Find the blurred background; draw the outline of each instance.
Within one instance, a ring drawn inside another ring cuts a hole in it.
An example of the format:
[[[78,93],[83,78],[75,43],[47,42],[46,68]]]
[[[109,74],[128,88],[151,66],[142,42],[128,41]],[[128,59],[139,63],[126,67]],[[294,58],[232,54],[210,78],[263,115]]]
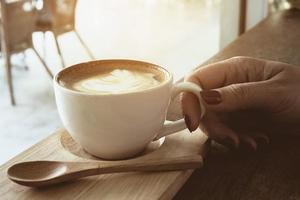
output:
[[[291,7],[290,3],[285,0],[191,0],[52,0],[1,0],[1,20],[0,95],[0,164],[1,164],[53,132],[61,126],[55,104],[52,86],[52,76],[61,69],[76,63],[97,59],[125,58],[141,60],[154,63],[163,66],[173,73],[176,81],[180,79],[243,33],[258,23],[270,13]]]

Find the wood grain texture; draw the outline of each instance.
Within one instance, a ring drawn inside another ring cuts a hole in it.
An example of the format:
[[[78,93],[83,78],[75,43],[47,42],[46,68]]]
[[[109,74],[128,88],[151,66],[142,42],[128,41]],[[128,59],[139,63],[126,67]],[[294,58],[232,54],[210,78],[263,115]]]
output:
[[[271,144],[258,152],[253,154],[236,153],[225,151],[219,146],[215,146],[210,152],[205,161],[204,167],[199,171],[195,172],[176,196],[175,199],[204,199],[208,200],[213,199],[241,199],[248,200],[270,199],[274,200],[291,199],[300,199],[300,137],[292,136],[285,136],[284,135],[271,137]],[[246,56],[250,56],[280,61],[300,66],[300,10],[294,9],[273,14],[255,27],[243,35],[205,63],[206,64],[241,55]]]
[[[146,160],[140,159],[108,162],[105,164],[100,161],[80,162],[39,160],[22,162],[15,164],[8,168],[7,175],[9,179],[21,185],[32,187],[43,187],[65,182],[72,181],[90,176],[108,174],[130,172],[152,172],[175,171],[194,169],[201,168],[203,164],[203,159],[201,155],[195,155],[180,157],[170,157],[162,159]]]
[[[109,174],[84,178],[79,180],[39,189],[30,188],[18,185],[10,181],[7,177],[6,172],[8,167],[15,163],[24,161],[41,160],[72,161],[94,161],[96,160],[77,156],[64,149],[60,141],[61,135],[65,134],[65,130],[60,130],[11,160],[0,167],[0,195],[1,199],[88,199],[171,199],[192,173],[193,170],[176,171],[168,172],[137,172],[131,173]],[[139,157],[130,159],[130,161],[137,161],[141,162],[149,160],[169,158],[172,157],[178,157],[186,155],[205,155],[207,149],[205,144],[206,136],[200,132],[192,134],[185,130],[167,137],[160,149],[150,152]],[[112,163],[116,161],[97,161],[106,164]]]

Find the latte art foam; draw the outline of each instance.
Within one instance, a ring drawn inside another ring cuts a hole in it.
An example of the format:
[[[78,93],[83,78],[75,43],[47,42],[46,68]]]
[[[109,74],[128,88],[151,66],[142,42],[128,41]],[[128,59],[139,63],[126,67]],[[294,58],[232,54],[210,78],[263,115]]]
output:
[[[93,76],[84,79],[74,83],[72,87],[76,90],[88,93],[106,93],[108,94],[138,91],[150,88],[160,84],[158,80],[155,79],[155,74],[146,72],[129,70],[123,69],[116,69],[110,72],[103,73]]]

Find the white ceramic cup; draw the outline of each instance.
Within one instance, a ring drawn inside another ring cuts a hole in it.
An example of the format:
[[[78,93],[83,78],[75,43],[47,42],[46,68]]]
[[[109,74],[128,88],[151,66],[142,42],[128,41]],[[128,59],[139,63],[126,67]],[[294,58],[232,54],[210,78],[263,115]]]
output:
[[[140,152],[152,141],[187,128],[183,119],[172,122],[165,121],[167,111],[170,101],[180,93],[184,91],[193,93],[198,97],[200,104],[202,113],[202,117],[205,111],[200,94],[201,87],[195,84],[188,82],[184,82],[174,85],[172,75],[166,70],[154,64],[139,61],[129,60],[100,60],[74,65],[60,71],[54,78],[54,86],[56,102],[60,117],[65,127],[75,141],[81,145],[87,152],[98,157],[106,159],[122,159],[134,156]],[[154,67],[164,74],[165,80],[160,84],[154,87],[140,91],[116,94],[90,94],[69,89],[63,86],[59,83],[60,77],[66,70],[72,71],[76,68],[114,66],[126,66],[144,67],[150,66]]]

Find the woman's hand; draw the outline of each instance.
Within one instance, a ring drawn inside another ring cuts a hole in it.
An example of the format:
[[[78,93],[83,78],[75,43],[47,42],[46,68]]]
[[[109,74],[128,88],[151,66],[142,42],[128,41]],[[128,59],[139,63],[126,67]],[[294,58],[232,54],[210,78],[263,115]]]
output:
[[[204,89],[201,93],[204,100],[207,111],[203,119],[200,119],[200,112],[201,112],[197,98],[189,93],[182,94],[182,104],[183,112],[187,126],[191,132],[199,127],[211,138],[223,144],[238,147],[241,143],[249,145],[252,149],[256,150],[258,144],[262,141],[268,142],[268,135],[278,132],[285,133],[290,132],[300,134],[300,67],[293,66],[283,63],[246,57],[236,57],[203,67],[194,72],[184,80],[198,84]]]

